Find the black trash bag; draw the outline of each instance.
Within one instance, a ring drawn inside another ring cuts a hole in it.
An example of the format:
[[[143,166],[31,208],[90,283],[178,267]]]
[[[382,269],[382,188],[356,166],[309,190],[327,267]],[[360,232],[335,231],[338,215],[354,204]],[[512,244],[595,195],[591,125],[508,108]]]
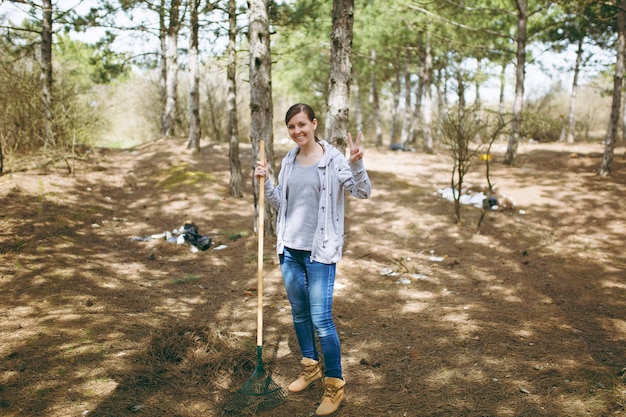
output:
[[[198,228],[192,223],[184,223],[182,235],[183,234],[185,241],[189,243],[200,250],[204,251],[210,248],[212,241],[208,236],[201,235]]]

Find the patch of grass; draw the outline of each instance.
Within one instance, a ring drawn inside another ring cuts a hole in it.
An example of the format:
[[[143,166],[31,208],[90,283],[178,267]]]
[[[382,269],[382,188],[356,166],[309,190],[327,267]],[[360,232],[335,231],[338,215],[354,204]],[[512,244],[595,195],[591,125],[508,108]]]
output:
[[[170,189],[176,188],[177,186],[184,185],[191,186],[202,182],[215,181],[215,176],[204,172],[191,170],[189,163],[183,163],[169,168],[164,172],[165,178],[160,181],[158,185],[163,188]]]
[[[230,234],[229,238],[231,241],[235,241],[241,238],[244,238],[249,236],[250,234],[250,232],[245,230],[243,231],[241,231]]]
[[[175,278],[171,280],[170,279],[170,283],[178,285],[193,282],[200,280],[200,277],[191,275],[190,275],[180,278]]]
[[[51,389],[49,388],[44,388],[37,390],[35,393],[37,397],[43,398],[47,396],[51,393]]]

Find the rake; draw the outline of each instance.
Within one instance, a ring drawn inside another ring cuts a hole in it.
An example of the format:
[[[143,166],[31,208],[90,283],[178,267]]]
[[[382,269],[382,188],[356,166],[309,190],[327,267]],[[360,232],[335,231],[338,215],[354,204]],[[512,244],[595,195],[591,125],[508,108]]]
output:
[[[237,413],[242,414],[246,412],[252,413],[269,410],[283,403],[287,396],[285,392],[271,377],[271,371],[265,368],[262,357],[263,333],[263,249],[264,223],[264,182],[262,179],[259,183],[258,226],[258,278],[257,337],[257,361],[255,370],[252,375],[239,390],[235,392],[224,406],[224,410],[230,413]],[[260,160],[264,163],[265,157],[264,140],[259,140]]]

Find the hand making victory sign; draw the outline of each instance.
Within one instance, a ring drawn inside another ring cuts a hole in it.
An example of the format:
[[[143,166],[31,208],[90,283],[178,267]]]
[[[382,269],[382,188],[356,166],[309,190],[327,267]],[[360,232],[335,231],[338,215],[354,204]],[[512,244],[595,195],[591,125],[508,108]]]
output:
[[[350,153],[349,162],[352,163],[356,162],[362,159],[364,154],[362,146],[361,147],[362,133],[363,132],[359,131],[355,142],[352,141],[352,136],[348,131],[348,144],[350,148]]]

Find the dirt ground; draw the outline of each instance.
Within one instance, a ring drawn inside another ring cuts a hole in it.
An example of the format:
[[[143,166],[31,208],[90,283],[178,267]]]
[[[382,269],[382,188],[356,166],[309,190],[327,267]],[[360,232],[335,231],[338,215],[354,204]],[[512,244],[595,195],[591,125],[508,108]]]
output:
[[[616,148],[613,174],[606,178],[596,177],[604,147],[598,143],[569,145],[521,143],[514,167],[501,164],[506,143],[496,143],[490,175],[502,201],[510,201],[510,208],[489,212],[478,231],[479,208],[462,206],[463,225],[455,226],[453,205],[438,193],[449,184],[451,160],[445,153],[432,155],[367,148],[365,160],[375,190],[369,200],[349,200],[346,254],[338,268],[334,312],[341,339],[348,400],[338,416],[626,416],[626,203],[626,163],[624,146]],[[206,144],[199,155],[190,156],[184,139],[157,140],[130,150],[92,149],[76,159],[33,168],[37,161],[17,161],[0,180],[0,415],[14,417],[135,416],[223,416],[222,405],[252,374],[256,361],[257,251],[250,177],[252,163],[250,145],[240,147],[245,176],[245,198],[230,198],[227,144]],[[275,382],[285,387],[298,375],[300,358],[271,236],[264,240],[264,361]],[[310,417],[323,394],[320,383],[301,394],[289,396],[284,404],[261,415],[281,417]],[[177,229],[190,220],[214,242],[210,250],[194,252],[189,244],[174,244],[163,239],[131,240]],[[468,185],[486,185],[484,163],[477,163],[467,179]],[[287,149],[276,146],[277,158]]]

